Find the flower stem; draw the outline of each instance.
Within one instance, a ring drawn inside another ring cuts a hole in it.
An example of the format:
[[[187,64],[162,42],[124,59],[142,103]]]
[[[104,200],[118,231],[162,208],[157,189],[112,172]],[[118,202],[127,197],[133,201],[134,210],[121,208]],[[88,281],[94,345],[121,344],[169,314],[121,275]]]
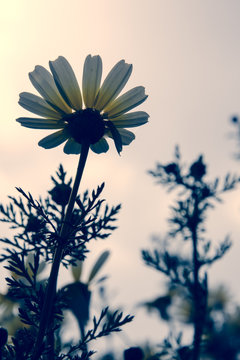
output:
[[[64,247],[69,237],[71,232],[71,228],[70,224],[73,210],[79,187],[82,177],[88,154],[89,148],[89,144],[85,142],[82,146],[81,154],[79,160],[77,171],[74,183],[69,200],[65,216],[62,225],[59,236],[60,241],[59,241],[55,251],[51,270],[45,295],[40,321],[38,333],[36,341],[33,352],[32,360],[38,360],[41,353],[42,344],[47,329],[49,325],[50,316],[52,312],[53,304],[56,293],[57,281],[58,273],[63,254]]]
[[[191,227],[192,238],[193,250],[193,256],[192,254],[193,262],[193,286],[192,290],[194,309],[194,336],[193,343],[192,360],[199,360],[200,358],[201,345],[202,337],[204,329],[206,315],[207,301],[207,284],[202,283],[199,277],[200,267],[199,255],[198,248],[198,227],[199,223],[195,220]],[[193,219],[197,219],[199,218],[199,201],[195,195],[194,198],[194,208]]]

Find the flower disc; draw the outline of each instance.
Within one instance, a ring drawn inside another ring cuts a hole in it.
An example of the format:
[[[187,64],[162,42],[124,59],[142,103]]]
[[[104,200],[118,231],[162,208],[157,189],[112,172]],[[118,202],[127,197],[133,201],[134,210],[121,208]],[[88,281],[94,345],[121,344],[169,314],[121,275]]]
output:
[[[86,108],[88,109],[78,111],[72,114],[66,116],[65,120],[67,121],[68,125],[67,127],[69,131],[72,138],[76,141],[81,144],[85,142],[90,144],[94,144],[100,140],[103,137],[105,128],[104,120],[100,114],[100,112],[94,109]]]

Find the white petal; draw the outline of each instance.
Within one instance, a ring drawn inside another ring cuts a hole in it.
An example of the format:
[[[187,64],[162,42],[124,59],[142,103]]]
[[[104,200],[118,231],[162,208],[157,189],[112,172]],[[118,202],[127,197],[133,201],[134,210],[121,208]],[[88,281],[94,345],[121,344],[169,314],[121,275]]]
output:
[[[144,101],[146,100],[147,96],[145,93],[145,89],[141,85],[130,90],[112,102],[109,106],[104,109],[104,112],[107,112],[109,119],[112,117],[118,116],[126,112],[139,105]]]
[[[99,91],[95,105],[95,108],[100,111],[116,98],[123,88],[128,80],[131,74],[132,70],[132,65],[128,64],[123,60],[122,60],[116,64],[110,72],[104,81]]]
[[[62,130],[61,130],[45,137],[39,141],[38,145],[47,149],[53,148],[61,144],[69,138],[69,136],[66,130],[64,129]]]
[[[110,119],[117,128],[127,128],[140,126],[148,122],[149,115],[146,112],[140,111],[136,112],[134,112],[121,115],[118,117],[111,119],[110,117]]]
[[[64,126],[64,122],[59,121],[57,120],[51,119],[31,118],[27,118],[21,117],[15,120],[20,123],[23,126],[28,128],[41,129],[62,129]]]
[[[31,112],[38,115],[53,119],[59,119],[63,116],[57,112],[44,100],[40,97],[33,94],[26,92],[24,92],[20,94],[19,102],[18,102],[22,107]]]
[[[74,139],[70,138],[69,138],[64,147],[64,153],[69,154],[80,154],[81,152],[81,146],[82,148],[81,144],[77,143]]]
[[[92,145],[90,145],[91,150],[98,154],[107,152],[109,148],[109,146],[107,142],[104,138],[101,138],[98,142]]]
[[[66,102],[72,109],[79,110],[82,108],[82,99],[80,89],[75,75],[71,66],[67,60],[63,56],[59,56],[55,61],[49,61],[49,65],[55,82],[59,91],[63,98]]]
[[[84,66],[82,84],[83,97],[86,108],[92,108],[94,104],[96,97],[97,94],[99,90],[101,81],[102,73],[102,61],[100,56],[94,56],[88,55],[85,61]]]
[[[35,67],[34,71],[29,73],[29,78],[33,85],[43,98],[52,106],[58,111],[62,112],[63,113],[71,113],[72,111],[62,98],[58,90],[51,74],[43,67],[39,65]]]
[[[118,131],[122,139],[122,145],[128,145],[135,139],[135,135],[130,131],[126,130],[127,129],[118,128]],[[111,138],[112,138],[112,134],[109,132],[107,132],[107,135]]]

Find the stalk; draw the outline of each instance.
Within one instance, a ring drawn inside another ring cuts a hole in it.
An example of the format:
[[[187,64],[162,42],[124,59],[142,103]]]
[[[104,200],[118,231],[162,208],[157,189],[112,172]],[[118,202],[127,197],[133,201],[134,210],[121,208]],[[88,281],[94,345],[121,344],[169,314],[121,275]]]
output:
[[[82,177],[88,154],[89,148],[89,144],[85,142],[82,147],[75,179],[73,187],[70,196],[66,212],[60,232],[59,237],[60,240],[56,248],[51,269],[41,314],[39,328],[36,342],[34,348],[33,353],[32,360],[38,360],[41,353],[41,349],[46,331],[48,327],[50,318],[52,311],[54,299],[56,295],[57,281],[59,269],[63,254],[65,244],[67,243],[71,230],[71,219],[73,210],[79,187]]]
[[[206,288],[204,291],[204,286],[201,282],[199,275],[200,265],[199,261],[198,244],[198,233],[197,235],[198,223],[194,220],[191,228],[193,249],[193,291],[194,315],[194,330],[193,349],[192,360],[200,360],[200,351],[206,313],[206,309],[207,295]],[[199,206],[198,199],[194,197],[194,211],[193,218],[197,218],[197,214],[199,210],[198,207]]]

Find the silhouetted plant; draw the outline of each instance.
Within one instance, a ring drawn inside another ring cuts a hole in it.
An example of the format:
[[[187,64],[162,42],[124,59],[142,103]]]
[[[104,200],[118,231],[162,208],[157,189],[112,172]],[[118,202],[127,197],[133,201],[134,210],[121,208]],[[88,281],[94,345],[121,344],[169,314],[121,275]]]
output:
[[[156,180],[160,184],[167,187],[169,191],[180,189],[176,203],[171,208],[171,214],[169,221],[171,228],[164,242],[160,242],[159,247],[152,250],[142,250],[142,256],[145,264],[164,274],[169,279],[169,289],[167,294],[144,304],[149,308],[157,309],[162,318],[169,321],[168,307],[171,305],[173,297],[182,293],[192,310],[191,320],[194,328],[194,336],[192,345],[187,347],[181,345],[181,336],[173,346],[171,341],[166,340],[160,357],[171,348],[173,352],[169,358],[198,360],[200,355],[203,335],[206,330],[208,307],[208,293],[207,266],[211,265],[225,254],[231,246],[229,238],[225,238],[216,249],[212,249],[212,245],[205,235],[206,228],[205,223],[208,209],[213,208],[216,201],[221,201],[222,194],[235,188],[239,181],[237,176],[227,175],[221,183],[218,178],[211,182],[205,180],[207,170],[202,155],[187,168],[182,165],[178,146],[176,148],[174,161],[165,165],[157,164],[156,169],[149,172]],[[176,247],[178,242],[191,243],[191,251],[188,247],[185,252],[174,251],[171,247],[173,240]]]
[[[6,206],[0,205],[1,221],[9,223],[14,232],[13,237],[0,239],[5,248],[0,257],[0,261],[6,263],[5,268],[9,270],[11,277],[7,277],[8,292],[1,296],[1,307],[9,301],[18,306],[19,310],[19,317],[22,323],[22,328],[17,328],[12,338],[12,343],[6,345],[2,339],[1,352],[4,359],[32,359],[32,350],[35,342],[40,321],[46,288],[46,280],[40,280],[39,276],[45,264],[53,262],[53,255],[56,247],[60,240],[58,233],[62,225],[65,209],[71,189],[71,180],[66,181],[66,173],[61,164],[55,176],[51,178],[54,186],[45,199],[34,200],[30,193],[26,193],[21,189],[16,189],[21,193],[19,198],[10,196],[10,204]],[[87,359],[94,353],[87,350],[87,344],[93,340],[108,335],[112,332],[120,331],[121,326],[131,321],[133,317],[129,315],[125,316],[117,310],[110,317],[108,308],[103,310],[98,321],[94,316],[93,327],[85,333],[85,328],[88,322],[91,291],[88,289],[88,285],[95,277],[110,254],[106,250],[97,260],[90,273],[87,283],[80,282],[81,268],[87,252],[87,244],[94,239],[106,239],[115,228],[115,221],[121,205],[110,207],[100,198],[105,184],[103,184],[90,193],[87,191],[76,199],[78,207],[74,209],[71,223],[68,224],[71,235],[65,244],[61,263],[67,268],[72,267],[75,281],[59,289],[54,299],[54,304],[45,340],[40,349],[39,359]],[[63,313],[65,309],[71,310],[75,316],[80,328],[82,337],[79,343],[75,345],[62,343],[59,338],[58,347],[53,333],[59,333],[63,318]]]
[[[132,65],[122,60],[115,65],[101,85],[102,71],[102,60],[99,55],[95,56],[88,55],[84,61],[82,80],[82,90],[81,90],[75,74],[70,64],[65,57],[59,56],[55,61],[49,61],[50,72],[44,67],[37,65],[33,71],[29,73],[29,78],[32,84],[41,96],[26,92],[20,94],[19,103],[22,107],[39,117],[21,117],[16,120],[23,126],[34,129],[57,130],[39,141],[38,145],[46,149],[51,149],[65,143],[63,150],[66,154],[80,155],[76,174],[71,192],[66,206],[70,183],[64,185],[63,181],[55,183],[55,189],[50,191],[53,199],[64,193],[61,202],[57,201],[62,207],[66,207],[66,212],[61,210],[62,220],[59,230],[54,225],[54,221],[48,215],[40,203],[33,200],[32,196],[19,189],[23,196],[27,198],[29,206],[36,210],[36,217],[40,216],[48,226],[48,240],[53,251],[49,253],[44,241],[40,241],[40,249],[52,256],[52,264],[42,307],[37,335],[32,354],[32,360],[38,360],[41,353],[42,346],[51,322],[60,264],[64,261],[66,267],[70,261],[68,256],[75,258],[83,256],[85,243],[92,238],[106,237],[106,234],[100,234],[102,229],[112,230],[108,224],[114,214],[108,213],[107,207],[103,218],[98,218],[98,210],[102,202],[97,200],[102,190],[102,186],[88,198],[86,206],[82,200],[77,198],[79,188],[88,156],[89,150],[99,154],[108,152],[109,146],[106,138],[113,139],[117,153],[121,152],[124,146],[129,145],[135,138],[135,134],[125,128],[140,126],[148,122],[149,115],[144,111],[128,112],[147,100],[144,87],[138,86],[119,96],[130,76],[132,71]],[[76,201],[82,211],[80,217],[74,218],[74,209]],[[16,240],[14,246],[18,247],[18,239]],[[36,218],[33,222],[35,227]]]

